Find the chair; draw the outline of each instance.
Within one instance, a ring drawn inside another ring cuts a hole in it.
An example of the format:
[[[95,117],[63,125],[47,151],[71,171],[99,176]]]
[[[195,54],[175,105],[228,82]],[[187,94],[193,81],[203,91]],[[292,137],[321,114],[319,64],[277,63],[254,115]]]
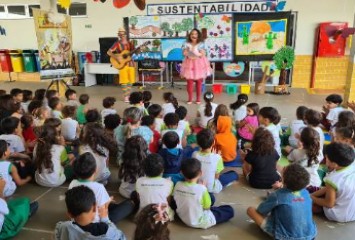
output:
[[[162,89],[163,87],[163,74],[166,69],[166,65],[165,63],[155,59],[145,59],[142,61],[138,62],[138,72],[141,73],[142,79],[142,87],[144,88],[146,85],[146,77],[149,76],[160,76],[160,85],[159,89]],[[152,81],[151,84],[153,84]]]

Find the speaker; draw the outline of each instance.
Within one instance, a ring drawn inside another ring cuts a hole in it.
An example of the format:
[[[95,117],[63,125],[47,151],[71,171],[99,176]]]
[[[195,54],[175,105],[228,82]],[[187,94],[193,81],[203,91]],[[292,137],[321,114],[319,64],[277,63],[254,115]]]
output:
[[[107,52],[118,39],[116,38],[118,37],[108,37],[104,38],[99,38],[100,50],[100,62],[103,63],[110,63],[110,58],[107,54]]]

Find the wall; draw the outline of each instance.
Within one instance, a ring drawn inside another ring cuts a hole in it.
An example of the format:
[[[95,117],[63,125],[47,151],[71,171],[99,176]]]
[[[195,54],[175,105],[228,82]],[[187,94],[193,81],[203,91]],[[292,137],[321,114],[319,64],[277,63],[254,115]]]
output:
[[[287,0],[286,10],[298,11],[298,23],[296,45],[296,53],[297,55],[293,85],[299,87],[308,87],[310,80],[310,60],[313,53],[313,48],[315,28],[319,22],[334,21],[344,21],[352,23],[355,10],[354,0],[323,0],[319,1],[305,0]],[[75,51],[83,51],[96,50],[99,48],[98,37],[115,37],[118,27],[122,26],[122,18],[134,15],[145,15],[147,11],[141,11],[136,8],[132,0],[127,8],[119,9],[114,8],[111,0],[107,0],[104,4],[90,0],[86,0],[88,6],[88,18],[72,18],[73,39]],[[37,48],[33,19],[28,19],[24,20],[1,20],[1,25],[7,29],[7,36],[0,36],[0,48]],[[39,0],[0,0],[0,4],[27,3],[39,3]],[[180,2],[194,2],[194,0],[146,0],[146,4],[153,3]],[[88,29],[84,27],[87,24],[91,24],[92,28]],[[204,2],[216,2],[209,0],[204,0]]]

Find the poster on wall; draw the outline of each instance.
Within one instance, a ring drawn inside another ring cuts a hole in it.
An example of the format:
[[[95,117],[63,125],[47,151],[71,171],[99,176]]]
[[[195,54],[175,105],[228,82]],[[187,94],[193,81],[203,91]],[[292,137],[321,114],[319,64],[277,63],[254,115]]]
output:
[[[129,19],[128,24],[129,34],[130,38],[159,38],[161,37],[160,18],[159,16],[131,16]]]
[[[37,38],[40,62],[40,73],[41,79],[55,79],[74,76],[73,68],[71,68],[72,54],[72,37],[71,20],[70,16],[64,14],[60,14],[63,20],[61,23],[55,22],[57,19],[53,20],[49,12],[37,9],[33,9],[33,16],[35,23],[35,27]]]
[[[208,59],[211,61],[231,61],[233,57],[232,46],[232,38],[207,38],[205,41],[207,52]]]
[[[140,51],[131,55],[134,61],[141,61],[145,59],[156,59],[160,60],[162,56],[161,51],[161,39],[132,39],[131,41],[133,44],[135,48],[144,44],[148,41],[151,43],[145,46],[146,47],[141,48],[141,51]]]
[[[161,24],[160,26],[163,33],[162,39],[163,38],[185,38],[194,27],[194,17],[191,15],[174,15],[170,16],[161,16],[160,18]]]
[[[272,59],[272,57],[282,46],[291,45],[292,38],[291,37],[291,16],[290,12],[282,12],[284,13],[254,14],[234,14],[235,27],[235,55],[238,60],[265,60]]]
[[[184,39],[162,39],[162,45],[161,43],[162,53],[162,60],[167,61],[182,61],[184,57],[183,58],[183,54],[182,47],[186,40]]]

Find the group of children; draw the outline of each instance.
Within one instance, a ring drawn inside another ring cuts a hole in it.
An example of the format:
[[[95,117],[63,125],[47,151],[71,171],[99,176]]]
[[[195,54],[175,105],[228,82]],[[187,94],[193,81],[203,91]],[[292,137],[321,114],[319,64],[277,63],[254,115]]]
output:
[[[0,100],[1,133],[0,138],[0,173],[5,183],[1,192],[4,198],[11,196],[18,186],[24,185],[33,179],[37,184],[47,187],[57,187],[70,180],[69,189],[65,195],[68,214],[72,221],[59,222],[55,229],[55,239],[81,239],[88,236],[102,236],[108,239],[126,239],[124,234],[114,224],[135,212],[137,226],[134,239],[169,239],[168,222],[173,221],[176,214],[187,226],[205,229],[233,218],[234,210],[230,205],[214,206],[215,195],[238,179],[238,175],[233,167],[240,153],[244,176],[251,187],[263,189],[275,189],[257,209],[249,208],[247,213],[265,232],[277,239],[291,238],[312,239],[318,234],[312,218],[312,200],[314,213],[323,211],[330,220],[345,222],[355,220],[355,168],[354,164],[355,120],[354,112],[341,108],[342,98],[334,93],[326,98],[325,114],[301,105],[296,112],[297,119],[292,121],[286,133],[280,124],[281,116],[275,107],[259,107],[258,103],[248,103],[248,95],[239,94],[237,101],[229,106],[232,114],[226,105],[213,103],[214,97],[212,91],[204,94],[204,103],[199,106],[195,122],[188,121],[188,110],[179,104],[172,92],[163,93],[163,105],[151,103],[152,94],[148,91],[131,93],[129,99],[130,106],[124,109],[122,118],[116,113],[114,96],[103,99],[101,112],[90,107],[88,94],[80,94],[78,102],[75,90],[67,90],[65,103],[60,100],[57,91],[40,89],[33,94],[30,90],[13,89],[10,94],[2,93]],[[118,204],[113,202],[105,188],[110,176],[109,162],[119,165],[119,192],[126,200]],[[23,225],[38,207],[38,203],[23,199],[24,204],[28,210],[22,220]],[[322,127],[328,129],[333,141],[323,149],[325,141]],[[329,171],[325,178],[319,174],[319,166],[323,163]],[[10,211],[0,211],[0,222],[6,223]],[[288,159],[289,166],[283,167],[278,164],[283,156]],[[11,202],[0,201],[0,208],[10,206]]]

